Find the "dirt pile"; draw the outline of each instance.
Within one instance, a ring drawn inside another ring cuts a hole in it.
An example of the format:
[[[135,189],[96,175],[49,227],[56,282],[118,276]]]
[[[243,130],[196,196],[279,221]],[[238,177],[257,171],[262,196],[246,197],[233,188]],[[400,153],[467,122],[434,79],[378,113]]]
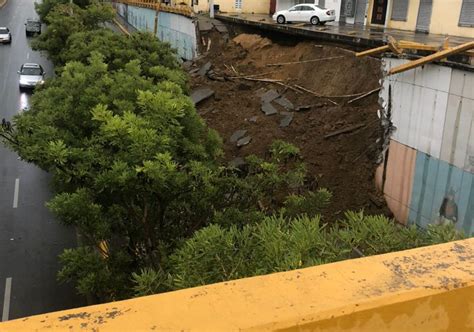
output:
[[[290,46],[280,45],[257,35],[241,34],[232,40],[212,30],[203,40],[202,49],[206,52],[194,63],[186,65],[191,75],[192,88],[211,88],[215,95],[200,102],[197,106],[198,111],[210,127],[216,129],[224,139],[226,157],[228,161],[251,154],[265,156],[271,143],[278,138],[299,146],[310,173],[317,177],[319,186],[328,188],[333,194],[333,201],[325,213],[326,221],[337,220],[346,209],[361,210],[373,214],[388,213],[386,205],[374,186],[374,174],[380,154],[382,130],[377,114],[378,106],[376,93],[349,103],[352,99],[379,87],[380,65],[379,60],[368,58],[357,59],[351,51],[327,45],[319,45],[315,42],[303,42]],[[239,130],[252,140],[238,147],[232,136]]]

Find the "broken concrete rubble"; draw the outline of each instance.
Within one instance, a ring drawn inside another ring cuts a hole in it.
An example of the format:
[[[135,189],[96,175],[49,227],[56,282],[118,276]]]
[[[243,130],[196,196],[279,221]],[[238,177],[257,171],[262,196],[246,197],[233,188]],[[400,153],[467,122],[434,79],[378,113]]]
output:
[[[274,102],[280,105],[288,110],[293,110],[294,108],[294,107],[293,103],[286,98],[282,96],[274,100]]]
[[[294,113],[290,112],[281,112],[281,116],[282,114],[283,116],[280,122],[280,127],[285,128],[283,127],[288,127],[292,121],[294,116]]]
[[[213,26],[214,25],[210,22],[206,20],[199,20],[198,25],[199,31],[202,32],[207,32],[212,30]]]
[[[202,66],[199,70],[198,73],[200,76],[204,76],[208,73],[212,66],[211,62],[208,62]]]
[[[261,97],[262,104],[265,103],[269,103],[274,100],[278,98],[280,95],[277,91],[272,89],[265,92]]]
[[[261,109],[263,113],[267,116],[273,115],[278,113],[277,109],[270,103],[268,102],[266,102],[262,104]]]
[[[209,88],[199,88],[194,90],[193,90],[190,96],[190,97],[195,105],[199,104],[202,101],[214,95],[215,91]]]
[[[249,136],[245,136],[247,137],[242,138],[237,141],[237,147],[241,147],[247,145],[251,142],[252,138]]]
[[[238,130],[233,133],[233,134],[230,138],[230,142],[234,143],[238,141],[240,139],[246,135],[247,131],[248,130]]]

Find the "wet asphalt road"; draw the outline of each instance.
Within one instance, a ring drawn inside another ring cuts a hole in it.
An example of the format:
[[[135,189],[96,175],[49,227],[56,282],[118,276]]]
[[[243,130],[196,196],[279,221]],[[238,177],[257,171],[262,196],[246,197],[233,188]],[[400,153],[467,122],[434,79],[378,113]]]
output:
[[[31,315],[75,307],[85,304],[83,300],[76,295],[72,286],[60,284],[56,281],[56,274],[59,268],[58,255],[66,248],[74,247],[76,243],[75,230],[60,225],[46,209],[45,204],[51,197],[48,185],[50,179],[49,175],[32,165],[17,159],[17,155],[6,148],[0,143],[0,320],[14,319]],[[17,71],[23,62],[39,63],[45,68],[47,78],[53,73],[53,65],[37,52],[33,52],[29,45],[31,40],[25,36],[24,23],[27,17],[36,17],[33,0],[8,0],[7,4],[0,10],[0,26],[10,27],[13,41],[11,45],[0,45],[0,118],[10,119],[29,105],[31,94],[19,91]]]

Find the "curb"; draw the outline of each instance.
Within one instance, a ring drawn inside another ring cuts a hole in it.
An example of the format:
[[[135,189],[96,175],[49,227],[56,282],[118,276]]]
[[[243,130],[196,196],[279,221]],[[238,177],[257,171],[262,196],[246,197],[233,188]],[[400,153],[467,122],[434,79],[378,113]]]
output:
[[[5,6],[5,5],[7,2],[7,0],[0,0],[0,9]]]

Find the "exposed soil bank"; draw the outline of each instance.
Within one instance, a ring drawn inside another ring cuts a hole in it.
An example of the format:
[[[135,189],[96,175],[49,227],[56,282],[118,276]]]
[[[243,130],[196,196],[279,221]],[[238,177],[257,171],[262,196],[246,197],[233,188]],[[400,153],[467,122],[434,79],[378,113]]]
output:
[[[377,93],[349,104],[354,97],[343,97],[320,98],[308,92],[292,90],[297,85],[321,95],[328,96],[351,95],[365,92],[378,88],[381,75],[379,60],[371,58],[356,59],[352,51],[307,41],[291,46],[278,44],[257,35],[242,34],[231,40],[216,31],[211,31],[203,39],[203,56],[190,66],[192,88],[208,87],[215,91],[215,95],[197,104],[198,111],[211,128],[216,129],[224,139],[226,159],[230,161],[237,157],[244,157],[250,154],[265,156],[271,143],[278,138],[299,146],[310,173],[316,177],[319,186],[328,188],[333,194],[333,200],[325,214],[326,221],[336,220],[346,209],[361,210],[371,214],[389,214],[381,194],[375,190],[374,177],[381,150],[383,130],[376,112],[379,108]],[[286,108],[274,101],[270,104],[280,113],[268,116],[261,111],[261,97],[266,91],[274,89],[293,104],[295,109],[304,105],[312,105],[309,109],[298,111]],[[229,139],[236,130],[247,130],[246,134],[252,138],[249,144],[239,148]],[[229,77],[246,77],[254,79],[281,79],[287,87],[271,83]],[[331,137],[324,137],[338,131],[357,127],[361,128]],[[293,117],[288,127],[281,127],[281,120]],[[198,72],[209,61],[213,65],[206,75],[206,68]],[[274,66],[268,64],[273,64],[303,61],[307,62]],[[317,62],[313,59],[326,59]]]

